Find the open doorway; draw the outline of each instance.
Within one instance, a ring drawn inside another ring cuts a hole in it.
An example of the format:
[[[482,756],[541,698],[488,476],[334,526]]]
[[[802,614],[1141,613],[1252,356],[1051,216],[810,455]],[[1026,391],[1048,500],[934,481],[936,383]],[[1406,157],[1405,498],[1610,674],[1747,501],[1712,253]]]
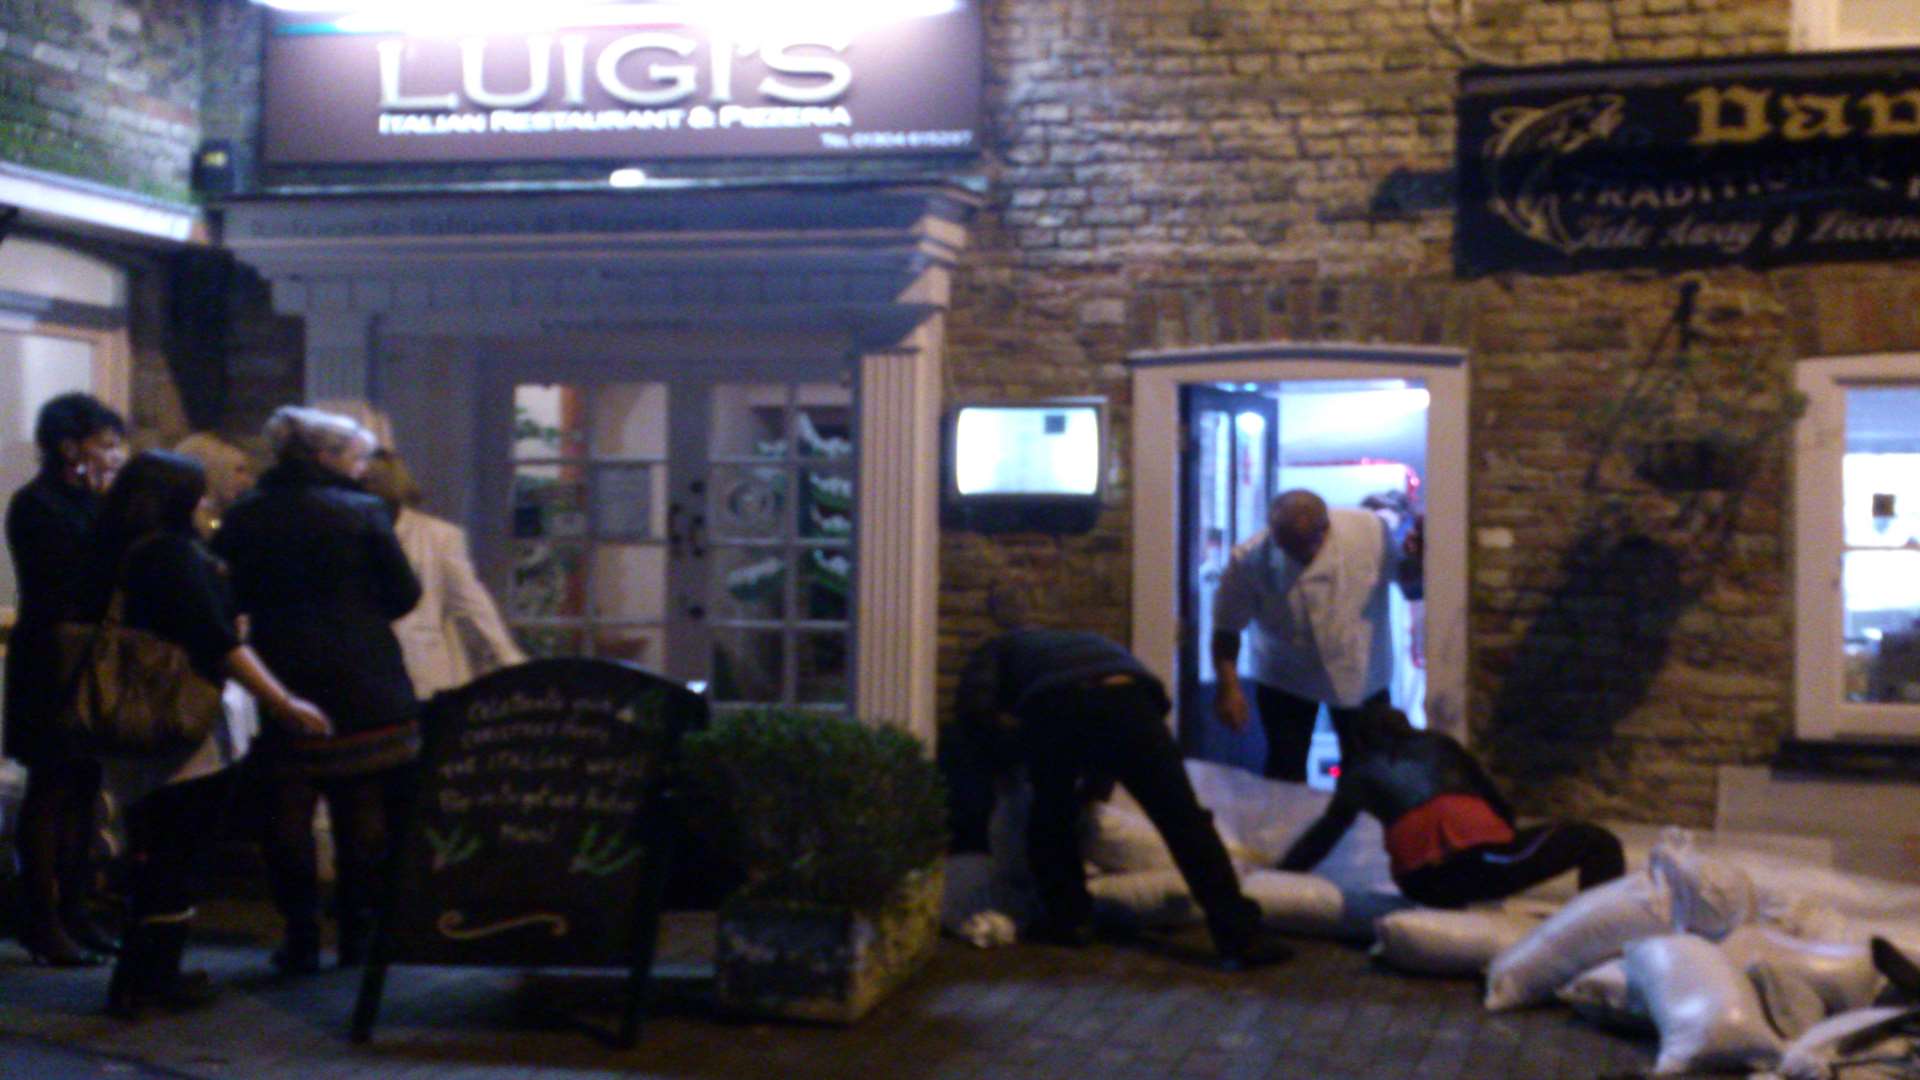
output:
[[[1396,537],[1403,536],[1414,516],[1425,512],[1429,392],[1422,378],[1293,379],[1264,382],[1187,384],[1181,387],[1182,421],[1187,434],[1179,465],[1181,500],[1180,584],[1179,733],[1186,754],[1259,771],[1267,748],[1258,722],[1239,733],[1229,730],[1212,715],[1217,683],[1207,650],[1212,633],[1213,593],[1232,549],[1263,534],[1267,507],[1275,495],[1295,488],[1315,491],[1331,508],[1364,509],[1378,513]],[[1397,585],[1389,585],[1388,617],[1392,656],[1391,699],[1420,726],[1425,726],[1425,670],[1422,602],[1405,598]],[[1338,762],[1337,745],[1323,707],[1308,760],[1309,783],[1330,785]],[[1243,666],[1253,650],[1241,650]]]
[[[1465,353],[1453,348],[1268,343],[1142,352],[1132,357],[1132,649],[1169,687],[1176,699],[1170,725],[1197,711],[1210,718],[1211,702],[1196,704],[1204,638],[1196,624],[1210,598],[1200,587],[1210,543],[1219,545],[1213,557],[1222,558],[1234,539],[1265,528],[1263,501],[1286,486],[1315,486],[1301,479],[1362,464],[1392,463],[1417,476],[1413,499],[1425,514],[1425,597],[1420,611],[1407,611],[1425,691],[1402,684],[1394,700],[1418,701],[1427,727],[1467,739],[1467,573],[1468,379]],[[1210,423],[1216,439],[1211,459],[1214,506],[1235,505],[1231,520],[1205,522],[1191,503],[1210,476],[1196,447]],[[1264,742],[1241,746],[1236,757],[1189,741],[1188,752],[1257,766],[1264,755]],[[1202,420],[1211,392],[1230,396],[1210,399],[1231,411],[1232,423]],[[1381,392],[1358,410],[1339,411],[1342,396],[1371,389]],[[1353,471],[1364,492],[1393,485],[1367,470]],[[1309,768],[1326,769],[1333,746],[1324,741]],[[1264,482],[1265,491],[1235,482],[1228,469]],[[1262,419],[1240,419],[1249,410]]]

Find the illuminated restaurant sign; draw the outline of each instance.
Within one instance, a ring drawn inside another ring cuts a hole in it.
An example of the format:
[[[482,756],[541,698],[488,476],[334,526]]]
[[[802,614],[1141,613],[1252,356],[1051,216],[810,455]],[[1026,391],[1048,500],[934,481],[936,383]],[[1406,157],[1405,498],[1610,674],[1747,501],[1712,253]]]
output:
[[[1515,270],[1542,274],[1631,267],[1671,268],[1720,264],[1770,266],[1809,261],[1904,258],[1920,255],[1920,52],[1901,51],[1658,63],[1571,65],[1531,69],[1478,69],[1462,73],[1458,103],[1458,199],[1455,236],[1456,269],[1462,276]]]
[[[978,148],[983,66],[982,21],[975,0],[714,0],[696,3],[386,4],[355,9],[274,13],[266,52],[262,144],[265,164],[390,164],[575,160],[638,162],[666,158],[972,153]]]

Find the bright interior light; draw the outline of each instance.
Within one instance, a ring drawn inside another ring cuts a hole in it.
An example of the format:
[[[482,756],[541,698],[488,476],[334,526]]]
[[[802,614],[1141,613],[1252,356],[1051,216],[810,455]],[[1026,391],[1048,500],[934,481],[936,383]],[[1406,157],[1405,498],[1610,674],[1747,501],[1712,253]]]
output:
[[[637,188],[643,186],[647,180],[647,176],[644,170],[636,167],[624,167],[612,171],[609,176],[608,181],[611,186],[617,188]]]
[[[528,32],[564,28],[672,23],[705,25],[731,33],[749,45],[747,38],[804,32],[812,38],[827,34],[852,34],[875,25],[945,14],[959,9],[965,0],[818,0],[800,5],[787,0],[711,0],[705,3],[627,2],[620,0],[576,0],[572,3],[530,4],[516,0],[254,0],[264,6],[302,15],[334,15],[333,28],[342,32],[390,32],[424,34]]]
[[[956,420],[954,459],[956,489],[963,495],[991,494],[1014,495],[1093,495],[1098,491],[1099,439],[1098,410],[1091,406],[1061,406],[963,407]]]

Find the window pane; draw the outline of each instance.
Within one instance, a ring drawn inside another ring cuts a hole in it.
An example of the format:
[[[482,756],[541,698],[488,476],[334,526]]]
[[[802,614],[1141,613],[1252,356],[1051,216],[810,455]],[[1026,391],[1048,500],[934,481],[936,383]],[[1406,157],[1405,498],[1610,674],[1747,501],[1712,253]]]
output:
[[[582,456],[586,448],[586,419],[580,403],[583,396],[577,388],[555,384],[523,384],[516,387],[514,393],[514,432],[513,455],[516,460]]]
[[[637,540],[659,538],[664,534],[666,510],[664,465],[610,465],[597,467],[594,472],[593,510],[596,537],[603,539]]]
[[[1846,554],[1843,562],[1844,628],[1847,665],[1847,695],[1850,700],[1878,702],[1903,701],[1920,702],[1920,550],[1853,551]]]
[[[787,457],[789,387],[785,384],[742,384],[720,384],[713,389],[710,443],[712,459],[768,458],[779,459]]]
[[[723,620],[779,620],[786,613],[786,555],[784,551],[747,548],[721,548],[714,551],[711,560],[714,587],[710,593],[714,617]]]
[[[712,491],[708,528],[716,540],[779,540],[787,537],[787,497],[790,470],[781,466],[715,466],[709,474]]]
[[[592,454],[599,459],[664,459],[666,454],[668,390],[663,383],[622,383],[594,385],[587,406],[592,418]]]
[[[800,592],[797,602],[802,606],[801,617],[808,620],[844,622],[849,619],[849,599],[851,587],[851,557],[845,549],[809,548],[801,555]]]
[[[585,537],[587,529],[587,499],[582,467],[575,465],[546,464],[516,466],[514,476],[511,527],[514,538],[524,540]]]
[[[1846,392],[1846,451],[1843,462],[1843,511],[1846,546],[1854,548],[1920,546],[1920,386],[1850,387]]]
[[[514,542],[512,579],[507,602],[507,613],[510,618],[581,617],[585,612],[586,589],[585,574],[585,547],[575,544],[558,544],[541,541]]]
[[[597,618],[609,620],[636,620],[659,621],[665,618],[667,570],[667,551],[658,545],[623,545],[603,544],[595,547],[593,553],[593,586],[592,609]]]
[[[796,641],[798,671],[797,676],[796,701],[803,704],[844,704],[847,699],[849,652],[846,635],[837,633],[800,634]]]
[[[780,631],[756,631],[732,629],[715,629],[712,639],[711,695],[716,702],[735,702],[769,704],[781,702],[784,658],[783,635]]]
[[[630,627],[607,627],[596,630],[593,635],[594,657],[629,662],[658,671],[665,667],[665,630],[658,628]]]
[[[515,629],[515,637],[530,658],[536,659],[574,657],[584,655],[582,651],[581,633],[573,628],[543,627],[520,627]]]

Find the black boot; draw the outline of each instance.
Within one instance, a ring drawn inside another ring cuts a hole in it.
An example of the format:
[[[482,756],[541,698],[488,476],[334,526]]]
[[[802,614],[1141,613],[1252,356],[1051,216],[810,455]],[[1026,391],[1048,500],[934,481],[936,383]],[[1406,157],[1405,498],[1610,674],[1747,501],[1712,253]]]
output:
[[[289,922],[284,942],[270,957],[272,965],[284,974],[314,974],[320,970],[320,934],[317,922]]]
[[[109,985],[108,1009],[115,1017],[137,1021],[149,1008],[175,1012],[202,1007],[214,1000],[215,992],[205,971],[181,972],[181,961],[190,926],[187,920],[137,924],[128,934]]]

